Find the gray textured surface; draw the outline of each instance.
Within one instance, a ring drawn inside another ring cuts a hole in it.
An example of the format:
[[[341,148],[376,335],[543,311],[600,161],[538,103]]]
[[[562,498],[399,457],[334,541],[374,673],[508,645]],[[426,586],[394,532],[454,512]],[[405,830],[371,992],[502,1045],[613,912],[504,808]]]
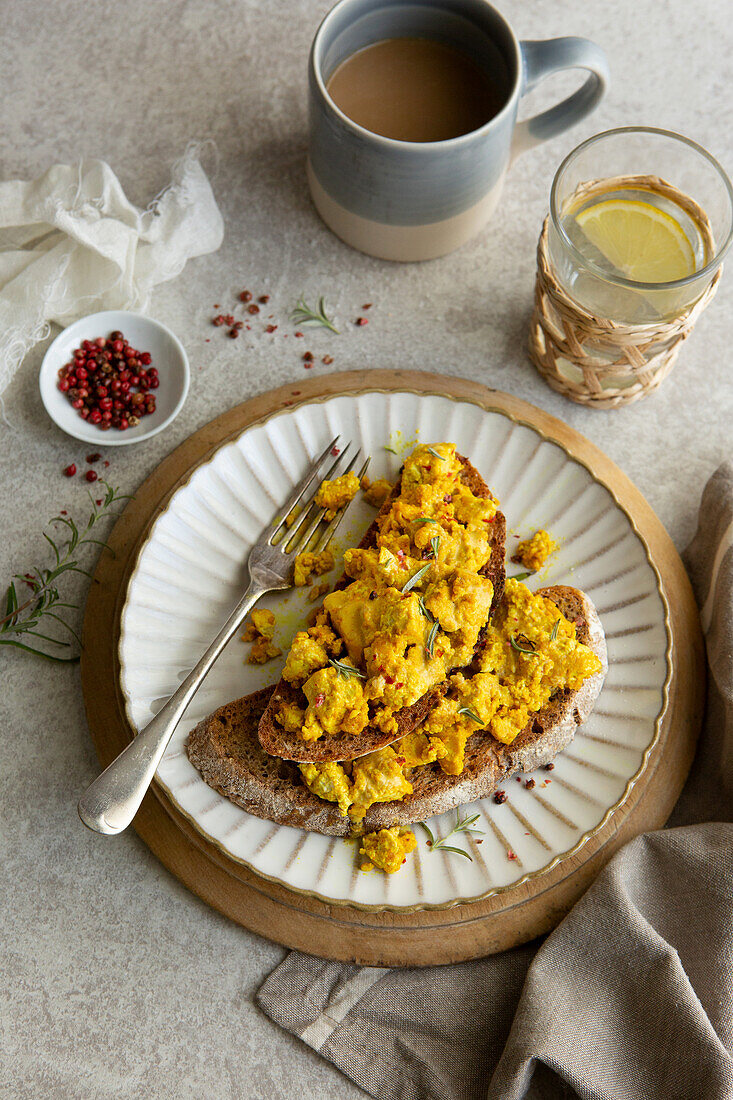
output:
[[[728,374],[732,280],[730,273],[659,396],[625,411],[591,414],[546,390],[523,354],[532,292],[535,244],[554,167],[576,141],[606,126],[640,122],[676,128],[705,144],[733,171],[733,111],[727,81],[733,31],[726,5],[710,0],[696,4],[625,0],[611,7],[600,0],[506,0],[502,7],[525,38],[570,33],[593,35],[609,52],[614,86],[594,119],[516,163],[499,214],[483,238],[441,261],[410,267],[386,265],[348,251],[319,224],[307,200],[303,176],[306,50],[326,2],[230,0],[88,1],[53,0],[48,5],[1,0],[4,125],[0,134],[1,176],[25,177],[84,153],[107,158],[134,199],[144,203],[166,182],[169,165],[190,138],[215,138],[219,154],[213,183],[228,227],[220,253],[191,263],[179,279],[156,291],[151,312],[179,333],[192,356],[193,382],[186,409],[168,432],[138,447],[109,453],[111,480],[130,491],[188,434],[233,404],[276,383],[300,379],[302,349],[335,355],[335,369],[406,366],[471,377],[522,396],[563,418],[594,440],[636,481],[681,547],[690,536],[703,481],[729,450],[733,398]],[[76,819],[75,799],[96,771],[75,668],[52,668],[6,651],[2,653],[0,851],[3,863],[0,1017],[4,1061],[0,1095],[30,1097],[357,1097],[360,1091],[257,1012],[251,993],[283,952],[229,923],[176,884],[132,834],[104,841],[85,832]],[[57,509],[83,507],[83,483],[64,480],[60,469],[87,450],[61,435],[43,414],[36,386],[41,348],[25,362],[7,397],[0,461],[3,576],[34,563],[42,552],[39,526]],[[362,302],[375,302],[367,329],[346,328],[342,338],[230,340],[207,324],[215,301],[227,307],[238,288],[268,290],[281,318],[297,295],[324,293],[344,323],[357,315]],[[541,102],[569,84],[558,78],[532,97]]]

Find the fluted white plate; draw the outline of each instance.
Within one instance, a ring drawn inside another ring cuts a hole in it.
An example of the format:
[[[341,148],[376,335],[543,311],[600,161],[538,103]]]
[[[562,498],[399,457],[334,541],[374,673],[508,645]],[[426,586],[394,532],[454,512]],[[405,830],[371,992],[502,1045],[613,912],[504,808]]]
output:
[[[500,806],[485,798],[464,811],[478,812],[483,835],[459,840],[473,858],[431,851],[419,826],[417,851],[395,876],[358,871],[358,844],[272,824],[250,815],[208,787],[185,755],[187,732],[209,712],[229,700],[276,681],[283,661],[257,668],[243,663],[248,649],[238,638],[230,643],[182,720],[161,762],[156,777],[171,798],[205,836],[258,873],[297,891],[314,894],[332,902],[379,908],[448,906],[506,889],[548,870],[583,844],[621,804],[644,768],[658,736],[670,672],[670,641],[666,608],[655,567],[632,521],[603,484],[560,445],[499,410],[488,411],[469,402],[430,394],[365,392],[313,402],[275,414],[220,448],[175,494],[152,528],[129,583],[120,638],[121,685],[131,726],[142,729],[200,655],[240,595],[248,549],[326,441],[338,432],[372,455],[371,475],[395,478],[403,454],[413,442],[457,441],[496,493],[507,518],[509,555],[518,538],[545,527],[562,545],[531,585],[570,584],[589,593],[605,626],[610,669],[594,713],[550,771],[538,771],[533,790],[512,779],[505,784],[508,800]],[[266,598],[277,617],[283,651],[310,608],[302,591]],[[359,539],[375,513],[359,499],[353,502],[338,538],[340,550]],[[455,823],[455,811],[430,820],[431,832],[442,837]]]

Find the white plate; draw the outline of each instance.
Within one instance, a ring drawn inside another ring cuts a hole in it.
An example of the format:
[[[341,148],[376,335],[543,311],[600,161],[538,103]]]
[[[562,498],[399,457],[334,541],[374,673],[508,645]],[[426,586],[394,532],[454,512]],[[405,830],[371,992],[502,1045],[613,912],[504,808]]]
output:
[[[404,453],[412,442],[457,441],[496,492],[507,517],[509,554],[518,537],[546,527],[562,546],[531,586],[564,583],[584,589],[597,606],[606,632],[610,670],[594,713],[550,771],[538,771],[532,791],[513,779],[505,785],[509,798],[502,806],[486,798],[470,808],[480,814],[481,843],[460,839],[474,860],[429,850],[418,826],[418,850],[396,875],[358,872],[358,845],[253,818],[208,787],[187,759],[184,746],[188,731],[216,706],[277,680],[283,661],[256,668],[243,663],[248,649],[237,638],[230,643],[182,720],[158,769],[157,778],[178,808],[230,856],[283,885],[333,902],[380,908],[447,906],[505,889],[549,869],[584,843],[622,802],[643,769],[657,737],[670,672],[668,619],[657,573],[640,536],[609,490],[559,445],[503,413],[444,396],[365,392],[306,404],[270,417],[223,446],[176,492],[143,547],[129,585],[120,638],[121,685],[130,722],[136,730],[144,727],[209,642],[240,594],[247,549],[325,442],[337,432],[373,455],[370,475],[395,477],[401,461],[385,445]],[[266,599],[277,615],[280,644],[284,650],[310,607],[301,591]],[[374,514],[359,498],[351,507],[339,536],[340,550],[359,539]],[[455,810],[430,820],[432,832],[442,837],[455,822]]]

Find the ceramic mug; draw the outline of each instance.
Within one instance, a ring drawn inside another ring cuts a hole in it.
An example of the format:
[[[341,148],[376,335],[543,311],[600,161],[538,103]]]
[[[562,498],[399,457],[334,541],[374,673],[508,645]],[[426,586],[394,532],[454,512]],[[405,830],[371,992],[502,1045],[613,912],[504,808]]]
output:
[[[601,48],[587,39],[573,37],[520,42],[503,16],[485,0],[340,0],[322,21],[313,42],[309,60],[310,139],[307,172],[313,202],[324,221],[345,243],[378,258],[403,261],[433,259],[459,247],[482,228],[496,206],[508,166],[518,154],[570,128],[595,109],[609,83],[608,63]],[[409,36],[430,38],[462,50],[487,71],[503,90],[504,104],[499,113],[479,129],[449,140],[420,143],[385,138],[353,122],[335,105],[325,86],[338,65],[358,50],[383,39]],[[582,87],[564,101],[526,121],[516,123],[519,99],[551,73],[574,68],[588,69],[589,75]]]

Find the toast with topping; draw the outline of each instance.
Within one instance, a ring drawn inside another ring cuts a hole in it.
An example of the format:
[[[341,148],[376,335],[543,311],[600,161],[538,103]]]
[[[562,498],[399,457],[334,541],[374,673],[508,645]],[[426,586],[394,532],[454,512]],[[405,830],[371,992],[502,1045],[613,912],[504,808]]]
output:
[[[343,729],[304,740],[302,714],[311,715],[327,696],[313,687],[314,703],[303,694],[318,677],[311,675],[307,683],[288,682],[288,665],[283,676],[278,683],[260,722],[258,735],[263,748],[270,755],[301,762],[329,762],[354,759],[388,745],[409,733],[422,723],[446,691],[446,680],[429,684],[423,694],[408,705],[381,710],[388,718],[380,724],[380,708],[374,701],[362,702],[363,727],[353,732]],[[506,524],[504,514],[496,508],[483,537],[488,543],[489,558],[473,574],[473,582],[466,580],[466,584],[475,583],[477,577],[490,581],[494,591],[483,595],[486,603],[473,653],[480,642],[483,628],[500,601],[504,588],[505,572],[504,568]],[[329,674],[344,693],[348,692],[355,696],[361,696],[361,681],[368,679],[358,666],[366,648],[355,655],[348,643],[338,659],[328,659],[332,669],[322,668],[318,674],[324,681]],[[390,519],[395,502],[399,502],[402,490],[403,466],[398,481],[354,553],[376,551],[378,537]],[[455,452],[460,471],[458,476],[463,486],[475,499],[497,505],[486,483],[467,458]],[[334,621],[347,618],[348,609],[333,607],[339,602],[337,596],[326,597],[325,608],[330,610],[330,618],[321,610],[324,631],[329,631]],[[423,594],[416,584],[409,595],[411,603],[422,608],[422,632],[429,638],[431,625],[436,621],[422,601]],[[425,549],[423,553],[424,563],[413,558],[419,575],[442,553],[440,536],[431,540],[438,550]],[[414,534],[420,524],[430,522],[424,516],[412,521],[413,533],[405,537],[410,550],[432,532],[425,529],[423,537]],[[342,593],[356,582],[345,572],[334,587],[334,593]],[[416,449],[407,461],[409,463],[419,451],[426,451],[435,456],[434,465],[444,460],[435,448],[423,447]],[[387,589],[395,603],[400,601],[400,590],[393,586]],[[446,455],[453,461],[452,446],[440,443],[438,447],[446,448]],[[289,730],[283,723],[282,718],[293,715]],[[413,580],[408,571],[397,583]],[[436,616],[448,620],[441,606]],[[423,653],[423,641],[412,648]],[[385,671],[387,682],[394,685],[394,679]],[[451,497],[448,493],[443,499],[450,508]],[[466,659],[459,662],[466,665],[472,656],[469,652]],[[452,665],[445,670],[449,672],[458,665]],[[404,551],[398,549],[396,554],[404,556]],[[353,682],[340,684],[342,678]],[[404,685],[398,681],[395,687],[400,688]],[[315,626],[310,633],[318,633]],[[437,635],[444,639],[451,635]]]
[[[409,782],[412,790],[398,800],[373,803],[356,825],[335,803],[309,791],[298,765],[266,754],[259,742],[256,729],[274,690],[270,687],[221,707],[192,731],[187,744],[188,757],[210,786],[257,817],[329,835],[347,836],[356,831],[368,832],[397,825],[409,825],[491,794],[516,771],[531,771],[550,762],[573,738],[577,726],[587,719],[599,694],[608,666],[603,628],[591,600],[581,591],[561,585],[540,590],[575,627],[577,641],[597,655],[599,668],[576,689],[562,688],[527,723],[510,744],[501,742],[482,728],[467,739],[461,774],[446,774],[437,760],[411,768]]]

